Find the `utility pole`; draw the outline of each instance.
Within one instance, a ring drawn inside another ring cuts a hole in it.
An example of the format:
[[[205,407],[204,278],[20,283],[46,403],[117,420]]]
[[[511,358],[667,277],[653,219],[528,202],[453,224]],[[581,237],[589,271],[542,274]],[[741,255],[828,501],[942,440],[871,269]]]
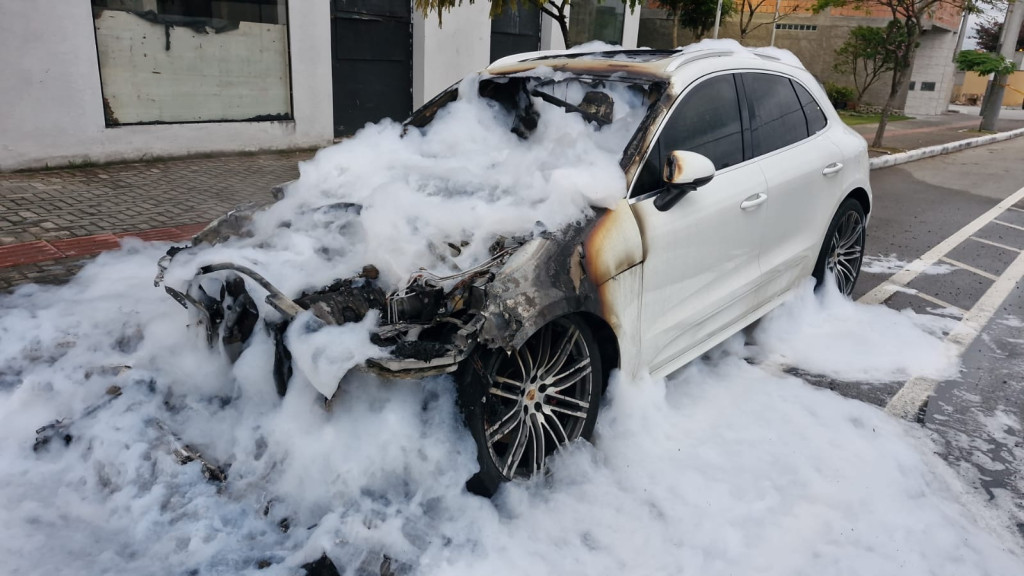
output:
[[[999,53],[1009,60],[1013,60],[1017,38],[1024,18],[1024,1],[1019,0],[1009,4],[1000,37]],[[983,131],[995,131],[1000,112],[1005,91],[1005,86],[1008,80],[1008,76],[994,75],[983,109],[983,118],[979,129]]]
[[[722,8],[722,0],[718,0],[717,4],[715,21],[713,34],[713,38],[716,39],[719,37],[719,33],[720,19]]]

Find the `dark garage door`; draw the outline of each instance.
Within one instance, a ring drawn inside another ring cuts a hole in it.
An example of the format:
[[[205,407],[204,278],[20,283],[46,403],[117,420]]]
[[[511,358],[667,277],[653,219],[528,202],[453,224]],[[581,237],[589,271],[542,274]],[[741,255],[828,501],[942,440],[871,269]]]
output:
[[[506,5],[501,14],[492,20],[491,35],[490,62],[493,62],[501,58],[513,54],[539,50],[541,26],[541,13],[537,6],[529,2],[519,1],[517,9]]]
[[[386,117],[402,121],[412,112],[412,41],[411,2],[407,0],[332,0],[332,28],[334,123],[335,136],[350,135],[369,122],[374,122]]]

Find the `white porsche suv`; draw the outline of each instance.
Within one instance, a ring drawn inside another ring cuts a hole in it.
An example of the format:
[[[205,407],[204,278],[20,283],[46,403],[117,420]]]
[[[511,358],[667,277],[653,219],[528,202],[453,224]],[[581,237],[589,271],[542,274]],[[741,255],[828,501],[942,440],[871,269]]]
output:
[[[209,340],[234,360],[258,330],[269,332],[275,345],[274,377],[283,396],[294,371],[284,331],[296,316],[308,310],[324,325],[361,321],[372,309],[381,315],[371,340],[389,354],[367,360],[362,368],[395,379],[455,373],[465,422],[477,442],[480,471],[468,482],[472,490],[489,495],[505,480],[533,476],[557,448],[592,433],[610,371],[667,375],[764,315],[811,275],[821,282],[830,274],[840,290],[850,295],[859,273],[871,200],[866,141],[844,125],[814,78],[794,60],[777,51],[701,44],[674,51],[632,50],[522,54],[495,62],[479,79],[479,94],[507,112],[510,130],[527,142],[545,113],[579,114],[599,131],[624,133],[620,165],[627,184],[618,203],[555,233],[500,239],[489,248],[489,259],[447,275],[418,270],[399,286],[384,285],[372,265],[357,276],[297,294],[284,294],[253,268],[226,262],[201,267],[191,286],[165,289],[184,306],[199,311]],[[182,250],[195,251],[245,231],[250,212],[241,211],[214,224],[183,248],[174,248],[162,262],[164,269]],[[405,130],[422,130],[460,94],[458,84],[434,98],[405,122]],[[640,105],[630,118],[614,111],[626,100]],[[343,204],[342,211],[358,213],[358,205]],[[210,289],[211,278],[221,280],[221,289]],[[320,390],[330,399],[337,385]]]

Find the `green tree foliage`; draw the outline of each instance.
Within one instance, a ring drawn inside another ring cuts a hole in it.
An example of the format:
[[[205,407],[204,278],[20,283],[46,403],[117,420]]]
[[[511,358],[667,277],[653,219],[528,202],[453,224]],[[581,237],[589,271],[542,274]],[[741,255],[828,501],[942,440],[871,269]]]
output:
[[[888,119],[893,110],[901,92],[909,83],[911,72],[925,21],[943,5],[970,12],[976,11],[979,3],[990,3],[995,0],[817,0],[813,8],[816,13],[834,7],[851,7],[869,11],[880,8],[902,27],[903,33],[899,39],[890,44],[893,60],[893,73],[888,98],[884,105],[881,117],[872,145],[881,148]]]
[[[960,52],[956,57],[955,62],[959,70],[966,71],[972,71],[984,76],[991,74],[1002,75],[1011,75],[1016,69],[1016,64],[997,53],[966,50]]]
[[[492,18],[506,9],[514,9],[521,3],[533,4],[539,8],[541,12],[551,18],[558,24],[564,42],[567,47],[571,47],[568,30],[569,26],[569,9],[571,5],[571,0],[481,0],[490,2],[490,14]],[[464,3],[474,4],[476,0],[415,0],[414,6],[426,15],[432,12],[437,13],[439,24],[442,23],[442,14]],[[620,2],[624,4],[632,11],[636,10],[645,0],[597,0],[611,2]]]
[[[885,73],[893,71],[895,67],[895,48],[903,44],[905,33],[900,22],[893,20],[885,28],[866,26],[859,26],[852,28],[846,41],[835,51],[836,59],[832,67],[837,73],[852,75],[856,92],[854,98],[857,102],[861,101],[865,92],[881,78]]]
[[[716,16],[717,0],[656,0],[655,5],[660,8],[667,10],[673,19],[673,47],[679,46],[678,33],[679,29],[688,30],[698,40],[703,38],[713,28]],[[733,0],[723,0],[721,17],[721,21],[735,13],[735,5]]]

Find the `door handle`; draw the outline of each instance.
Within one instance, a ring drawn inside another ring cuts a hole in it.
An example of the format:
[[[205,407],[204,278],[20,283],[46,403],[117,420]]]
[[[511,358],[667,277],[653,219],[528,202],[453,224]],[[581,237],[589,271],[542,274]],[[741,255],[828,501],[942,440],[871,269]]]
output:
[[[828,176],[837,173],[843,169],[844,165],[838,162],[833,162],[825,167],[822,172],[823,175]]]
[[[758,193],[747,197],[740,205],[741,210],[749,210],[754,208],[765,202],[768,198],[768,195],[764,193]]]

